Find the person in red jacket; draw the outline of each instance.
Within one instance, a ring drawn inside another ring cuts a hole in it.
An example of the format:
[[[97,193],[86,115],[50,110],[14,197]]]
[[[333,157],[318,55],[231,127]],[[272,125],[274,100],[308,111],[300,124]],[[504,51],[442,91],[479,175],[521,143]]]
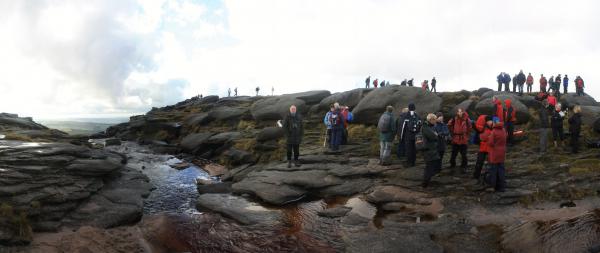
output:
[[[506,108],[504,116],[505,122],[505,128],[507,132],[507,141],[508,145],[513,145],[513,141],[514,125],[516,121],[516,111],[512,105],[512,101],[509,99],[505,99],[505,104]]]
[[[547,80],[543,75],[542,73],[541,76],[541,77],[539,81],[540,85],[540,91],[546,93],[547,91],[546,92],[547,84]]]
[[[451,140],[452,148],[450,163],[451,173],[454,174],[454,169],[456,165],[456,156],[460,151],[461,157],[461,173],[464,174],[466,173],[467,162],[468,163],[466,154],[468,141],[471,129],[471,123],[466,112],[462,108],[458,108],[457,112],[455,117],[448,122],[448,127],[450,132],[452,136],[452,142]]]
[[[375,79],[373,82],[374,89],[375,88],[379,87],[378,86],[378,79]]]
[[[504,119],[504,111],[502,103],[495,95],[494,97],[493,95],[492,102],[494,105],[494,116],[498,117],[503,123]]]
[[[493,118],[493,129],[487,138],[487,143],[489,150],[489,154],[488,161],[491,166],[490,167],[489,176],[487,182],[490,186],[494,187],[497,192],[504,192],[506,187],[505,176],[505,171],[504,164],[506,153],[506,133],[503,127],[503,123],[497,118]]]
[[[479,135],[480,139],[480,145],[476,163],[473,176],[477,181],[479,184],[480,182],[481,172],[485,161],[488,154],[489,150],[487,143],[487,138],[492,130],[493,123],[492,116],[488,115],[480,115],[477,120],[475,127],[476,130]]]
[[[557,103],[557,99],[556,98],[553,94],[554,93],[549,93],[547,99],[549,105],[551,110],[555,110],[553,109],[556,108]]]

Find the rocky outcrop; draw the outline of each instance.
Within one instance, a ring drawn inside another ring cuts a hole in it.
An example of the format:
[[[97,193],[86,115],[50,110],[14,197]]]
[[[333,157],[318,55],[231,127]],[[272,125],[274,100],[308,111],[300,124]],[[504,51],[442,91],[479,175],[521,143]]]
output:
[[[327,97],[320,101],[318,108],[319,110],[324,111],[329,110],[329,106],[337,102],[341,105],[349,106],[352,109],[370,92],[374,89],[358,88],[360,89],[356,89],[348,91],[333,94]]]
[[[383,88],[373,90],[361,100],[357,106],[352,111],[354,115],[354,121],[358,123],[367,124],[371,125],[376,124],[379,117],[384,111],[386,106],[391,105],[395,107],[398,113],[402,108],[406,107],[410,103],[414,103],[416,106],[416,110],[419,114],[423,114],[431,112],[435,112],[440,111],[442,99],[434,93],[428,92],[416,87],[394,86],[388,86]]]
[[[589,126],[597,132],[600,132],[600,106],[581,106],[582,110],[582,120],[583,124]]]
[[[20,117],[16,114],[4,113],[0,113],[0,125],[7,127],[17,128],[22,129],[39,130],[43,130],[48,129],[48,128],[44,126],[33,121],[33,119],[29,117]]]
[[[216,212],[233,219],[243,224],[249,225],[250,224],[263,224],[265,225],[278,223],[282,216],[281,210],[274,210],[267,209],[255,203],[249,201],[241,197],[229,195],[230,194],[203,194],[198,198],[196,206],[200,210],[208,210]]]
[[[283,118],[289,111],[290,105],[295,105],[299,113],[303,114],[307,112],[307,108],[306,103],[302,100],[296,98],[279,96],[280,97],[270,97],[259,100],[254,103],[251,108],[251,113],[253,117],[256,121],[271,120],[278,120]]]
[[[565,106],[571,109],[572,109],[572,107],[576,105],[585,106],[600,106],[600,104],[592,97],[587,94],[583,96],[578,96],[574,93],[570,93],[566,94],[562,94],[559,101]]]

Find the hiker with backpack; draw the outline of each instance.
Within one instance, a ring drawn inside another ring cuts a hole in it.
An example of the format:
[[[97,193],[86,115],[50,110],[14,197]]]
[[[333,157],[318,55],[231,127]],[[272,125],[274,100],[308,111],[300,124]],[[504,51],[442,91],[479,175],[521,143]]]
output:
[[[527,92],[527,93],[531,93],[532,91],[532,87],[534,80],[533,81],[533,77],[530,72],[526,78]]]
[[[546,100],[542,101],[542,107],[539,111],[540,127],[539,133],[540,131],[540,143],[539,141],[540,149],[540,153],[544,154],[546,152],[547,146],[548,133],[550,128],[549,117],[548,115],[550,111],[548,102]]]
[[[569,79],[567,74],[565,74],[565,77],[563,79],[563,86],[564,90],[563,93],[566,94],[568,93],[568,85]]]
[[[488,156],[489,169],[486,182],[498,192],[504,192],[506,187],[505,176],[505,169],[504,164],[506,153],[506,133],[503,127],[503,122],[495,116],[493,119],[493,129],[488,136],[485,136],[488,147],[489,157]]]
[[[557,102],[557,98],[551,93],[549,93],[546,98],[548,102],[550,108],[553,110],[556,108]]]
[[[555,148],[558,147],[558,141],[562,142],[564,139],[563,126],[564,112],[561,111],[561,105],[557,104],[555,108],[551,117],[551,123],[553,138]]]
[[[576,94],[579,96],[583,96],[585,95],[584,90],[584,83],[583,79],[579,76],[577,76],[575,80],[576,90]]]
[[[506,92],[510,92],[510,88],[509,85],[510,87],[511,78],[509,74],[504,72],[503,78],[504,86],[505,86],[505,90]]]
[[[403,108],[401,112],[400,117],[396,120],[396,124],[397,134],[399,142],[398,141],[396,156],[397,154],[398,159],[402,160],[406,155],[406,141],[405,143],[406,138],[403,138],[402,134],[403,134],[402,128],[403,130],[404,126],[404,121],[408,116],[409,112],[408,108]]]
[[[456,158],[459,152],[461,155],[461,161],[460,172],[465,175],[468,162],[467,157],[467,146],[472,126],[469,118],[467,114],[462,108],[458,108],[455,117],[451,119],[448,123],[448,127],[450,131],[452,138],[451,145],[452,143],[452,149],[451,153],[450,164],[451,174],[454,174],[454,169],[456,166]]]
[[[438,137],[438,153],[440,157],[440,161],[444,159],[443,158],[446,148],[447,144],[447,142],[450,138],[450,132],[447,125],[444,122],[443,112],[439,112],[437,113],[436,114],[436,123],[434,127],[434,131],[437,133]]]
[[[400,85],[403,86],[407,86],[407,79],[404,79],[401,83]]]
[[[577,105],[573,107],[573,115],[568,119],[570,135],[571,139],[570,140],[571,149],[571,153],[574,154],[578,153],[579,147],[579,134],[580,136],[582,122],[581,117],[581,106]]]
[[[365,81],[365,88],[370,88],[370,82],[371,76],[368,76]]]
[[[422,122],[416,112],[415,113],[416,108],[413,102],[408,105],[409,112],[405,116],[402,124],[402,128],[400,129],[402,138],[405,143],[405,149],[407,158],[406,167],[415,167],[416,157],[415,137],[418,132],[420,132],[422,126]]]
[[[487,144],[487,140],[486,136],[489,136],[492,130],[493,123],[492,116],[488,115],[480,115],[477,120],[475,126],[476,131],[479,136],[479,149],[473,175],[473,178],[477,180],[477,184],[481,182],[481,174],[484,163],[489,152],[489,148]]]
[[[332,114],[335,110],[334,104],[331,104],[330,107],[330,111],[327,112],[323,120],[326,127],[327,128],[326,133],[326,147],[330,149],[331,148],[332,132],[332,127],[330,119]]]
[[[548,81],[546,79],[542,73],[539,81],[540,87],[540,91],[545,93],[547,92],[546,90]]]
[[[332,127],[332,135],[331,146],[332,151],[339,151],[339,146],[341,145],[342,141],[343,134],[345,121],[344,117],[341,111],[340,105],[336,102],[334,105],[334,110],[331,115],[329,120]]]
[[[526,77],[521,69],[519,73],[517,76],[518,91],[521,96],[523,93],[523,88],[526,81]]]
[[[436,84],[437,82],[435,77],[433,77],[431,81],[431,91],[437,93]]]
[[[391,149],[392,145],[396,132],[396,125],[392,113],[394,108],[391,106],[387,106],[385,112],[380,116],[377,127],[379,131],[380,147],[380,158],[379,165],[390,165],[390,161]]]
[[[289,110],[289,114],[287,114],[283,122],[283,128],[287,141],[286,140],[287,148],[287,154],[288,168],[291,168],[292,164],[292,152],[294,158],[293,162],[296,167],[300,167],[299,156],[299,145],[301,144],[304,132],[303,123],[301,115],[297,113],[297,109],[295,105],[291,105]]]
[[[510,147],[511,146],[515,143],[513,143],[514,125],[516,121],[516,111],[512,106],[512,102],[509,98],[504,101],[505,103],[505,117],[504,115],[505,123],[505,128],[507,132],[507,143]]]
[[[423,181],[421,186],[424,188],[428,187],[431,177],[441,170],[441,159],[439,155],[438,149],[439,145],[439,136],[434,128],[437,123],[437,117],[431,113],[427,115],[427,121],[423,125],[420,138],[420,146],[422,146],[423,151],[423,155],[425,162],[425,168]]]

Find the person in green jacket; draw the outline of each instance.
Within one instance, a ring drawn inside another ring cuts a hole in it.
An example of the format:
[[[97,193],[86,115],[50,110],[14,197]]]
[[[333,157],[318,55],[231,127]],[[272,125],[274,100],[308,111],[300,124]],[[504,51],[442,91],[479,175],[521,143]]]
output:
[[[424,178],[422,183],[422,187],[424,188],[428,187],[431,178],[435,173],[441,169],[441,161],[438,150],[438,134],[435,132],[434,127],[437,121],[437,117],[431,113],[427,115],[426,122],[422,128],[422,133],[425,144],[425,149],[423,154],[426,166],[424,173]]]
[[[396,126],[394,118],[392,113],[394,108],[391,106],[387,106],[385,112],[381,116],[378,124],[380,144],[380,165],[390,165],[390,159],[392,143],[394,139],[396,132]]]

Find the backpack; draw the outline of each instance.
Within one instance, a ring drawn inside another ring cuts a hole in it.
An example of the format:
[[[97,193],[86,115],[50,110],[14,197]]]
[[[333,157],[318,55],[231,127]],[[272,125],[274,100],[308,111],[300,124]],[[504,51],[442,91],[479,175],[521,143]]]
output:
[[[422,123],[418,116],[417,117],[416,112],[414,116],[408,115],[408,124],[407,124],[409,132],[416,133],[421,131],[421,129]]]
[[[577,84],[577,88],[582,88],[583,87],[583,83],[582,79],[577,79],[577,83],[575,84]]]
[[[426,142],[421,130],[417,133],[415,135],[415,147],[417,151],[424,151],[426,148]]]
[[[342,117],[341,113],[336,111],[337,112],[333,112],[330,117],[330,120],[332,127],[340,126],[342,124],[342,120],[341,117]]]
[[[391,115],[388,113],[384,113],[379,119],[378,124],[377,126],[380,132],[386,133],[390,131],[391,129]]]
[[[348,122],[352,122],[353,120],[353,116],[352,112],[349,111],[348,114],[347,120]]]

